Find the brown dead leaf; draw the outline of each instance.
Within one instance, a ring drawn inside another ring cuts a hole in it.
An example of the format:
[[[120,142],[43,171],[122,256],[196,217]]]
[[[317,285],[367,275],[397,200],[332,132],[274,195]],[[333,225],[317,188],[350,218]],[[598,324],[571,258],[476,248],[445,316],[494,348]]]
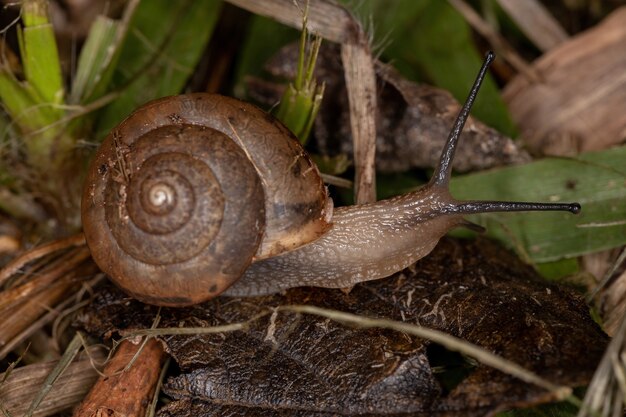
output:
[[[460,109],[460,105],[449,92],[424,84],[416,84],[404,78],[390,65],[379,64],[376,71],[385,84],[381,95],[388,100],[381,111],[380,119],[382,139],[377,142],[377,152],[380,156],[378,167],[384,172],[405,172],[412,168],[426,168],[435,166],[446,141],[449,131]],[[531,161],[529,155],[518,147],[514,141],[470,116],[461,137],[453,165],[455,170],[462,172],[483,170],[497,166],[518,164]]]
[[[393,67],[377,62],[375,66],[378,86],[378,95],[376,155],[376,167],[378,172],[404,172],[413,168],[431,168],[436,165],[450,129],[461,106],[447,91],[423,84],[417,84],[402,77]],[[321,152],[330,155],[341,153],[352,155],[352,142],[348,101],[338,47],[323,43],[316,69],[316,78],[325,84],[325,94],[315,125],[315,136]],[[463,172],[526,162],[530,160],[528,154],[519,148],[512,140],[470,116],[461,138],[454,162],[454,169]],[[267,65],[268,71],[275,77],[294,77],[298,48],[294,43],[282,49]],[[257,80],[249,80],[250,94],[257,100],[267,103],[275,103],[282,93],[279,86]]]
[[[280,312],[252,322],[248,330],[220,334],[164,337],[166,347],[180,367],[181,375],[170,377],[163,391],[176,400],[160,412],[162,416],[203,415],[261,415],[266,416],[305,415],[324,416],[337,415],[490,416],[499,410],[551,401],[553,396],[541,388],[523,383],[515,378],[447,351],[436,344],[387,329],[351,328],[324,318]],[[588,383],[607,343],[607,338],[589,316],[586,305],[569,291],[543,281],[528,267],[493,243],[443,240],[433,253],[410,268],[389,278],[357,285],[348,293],[337,290],[302,288],[289,290],[286,294],[252,298],[220,297],[208,303],[185,309],[163,309],[161,326],[205,327],[245,321],[277,305],[305,304],[334,309],[370,317],[380,317],[422,325],[450,333],[517,363],[555,384],[577,386]],[[128,299],[120,292],[102,291],[82,319],[82,323],[93,332],[110,334],[120,329],[150,326],[158,309]]]
[[[580,152],[604,149],[624,141],[626,137],[626,114],[623,109],[626,98],[626,6],[614,12],[597,26],[572,38],[549,51],[534,63],[533,67],[544,81],[540,83],[533,83],[521,75],[512,80],[504,89],[504,98],[514,119],[522,131],[522,136],[535,152],[554,155],[572,155]]]

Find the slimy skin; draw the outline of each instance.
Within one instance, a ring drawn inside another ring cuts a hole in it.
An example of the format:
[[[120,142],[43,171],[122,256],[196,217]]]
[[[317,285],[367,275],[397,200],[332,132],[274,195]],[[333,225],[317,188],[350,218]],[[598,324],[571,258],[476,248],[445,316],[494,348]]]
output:
[[[461,216],[454,212],[455,203],[445,189],[435,190],[431,187],[426,187],[412,193],[367,205],[342,207],[335,209],[332,228],[315,241],[283,254],[255,262],[247,269],[242,278],[226,291],[225,295],[247,296],[268,294],[299,286],[313,286],[335,288],[349,287],[359,282],[386,277],[406,267],[430,253],[440,238],[452,228],[464,222]]]

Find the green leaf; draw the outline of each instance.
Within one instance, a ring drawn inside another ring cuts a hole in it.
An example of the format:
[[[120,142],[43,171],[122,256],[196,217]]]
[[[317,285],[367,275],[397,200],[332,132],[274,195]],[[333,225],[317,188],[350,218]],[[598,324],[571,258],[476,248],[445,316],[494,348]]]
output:
[[[46,171],[57,162],[61,161],[61,157],[56,161],[51,160],[49,153],[53,150],[60,154],[74,146],[71,136],[63,134],[63,125],[55,125],[62,113],[50,104],[39,103],[39,97],[30,84],[18,81],[7,69],[0,67],[0,98],[13,123],[19,127],[20,138],[26,147],[28,158],[32,165]],[[8,131],[1,131],[3,138]]]
[[[541,275],[543,277],[549,280],[558,280],[562,278],[572,276],[580,272],[580,266],[577,258],[569,258],[556,261],[537,264],[535,266],[537,270]]]
[[[404,194],[415,190],[423,186],[427,182],[427,178],[418,178],[414,172],[408,172],[404,173],[394,173],[384,174],[380,173],[376,175],[377,193],[377,200],[387,199],[395,196]]]
[[[305,145],[319,109],[323,94],[323,87],[317,88],[314,86],[312,90],[296,90],[292,84],[289,84],[283,95],[276,117],[280,120],[293,132],[303,145]]]
[[[39,103],[35,97],[36,95],[28,85],[17,80],[14,75],[10,73],[8,69],[0,67],[0,99],[11,118],[23,131],[31,131],[48,125],[57,119],[49,107],[44,105],[38,105]]]
[[[548,262],[612,248],[626,244],[626,168],[624,164],[626,157],[626,146],[605,151],[582,154],[576,158],[545,159],[521,166],[511,167],[453,178],[451,185],[452,195],[459,199],[564,202],[580,202],[583,211],[578,215],[551,212],[537,213],[494,213],[467,217],[472,221],[487,227],[489,235],[504,242],[535,262]]]
[[[104,92],[104,88],[108,83],[112,75],[112,71],[106,71],[110,66],[116,54],[115,43],[117,39],[120,28],[120,22],[104,16],[98,16],[91,28],[85,43],[80,54],[76,74],[73,81],[69,102],[74,104],[83,103],[96,99]],[[97,87],[99,91],[96,92]]]
[[[64,90],[58,53],[53,27],[47,20],[47,0],[26,0],[22,6],[23,20],[26,26],[21,32],[20,44],[26,81],[31,85],[38,94],[42,103],[59,104],[63,103]]]
[[[303,27],[301,33],[297,71],[295,79],[290,82],[282,97],[276,116],[295,134],[303,145],[305,145],[320,107],[323,95],[324,85],[318,86],[317,81],[314,76],[314,71],[322,41],[322,37],[316,36],[309,42],[306,13],[303,19]]]
[[[142,1],[132,19],[128,35],[124,43],[116,70],[113,76],[112,86],[122,90],[122,94],[101,113],[97,127],[97,135],[101,137],[137,107],[155,98],[180,93],[192,72],[206,46],[215,25],[222,3],[214,0],[188,0],[174,1],[164,0]]]

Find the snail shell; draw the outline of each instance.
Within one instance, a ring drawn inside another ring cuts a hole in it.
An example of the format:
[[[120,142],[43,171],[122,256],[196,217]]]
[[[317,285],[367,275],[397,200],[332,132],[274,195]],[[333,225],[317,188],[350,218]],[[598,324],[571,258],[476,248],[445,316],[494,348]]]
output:
[[[329,228],[332,204],[317,169],[291,132],[270,115],[251,105],[236,99],[210,94],[193,94],[164,98],[151,102],[135,111],[109,134],[98,151],[89,170],[82,202],[82,215],[85,236],[95,261],[121,288],[142,301],[163,305],[187,305],[207,300],[222,292],[241,276],[252,261],[277,255],[316,239]]]

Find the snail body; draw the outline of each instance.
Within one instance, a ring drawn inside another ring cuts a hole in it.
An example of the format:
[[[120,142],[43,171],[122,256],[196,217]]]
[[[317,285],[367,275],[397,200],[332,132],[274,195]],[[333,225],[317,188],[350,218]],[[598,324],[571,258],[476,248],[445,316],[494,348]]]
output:
[[[429,184],[414,192],[375,203],[334,209],[317,169],[292,133],[274,118],[256,107],[236,99],[210,94],[191,94],[158,99],[139,108],[112,131],[104,141],[91,164],[84,189],[81,209],[85,236],[95,262],[120,287],[139,300],[157,305],[182,306],[202,302],[222,293],[233,295],[260,295],[298,286],[347,287],[363,281],[389,276],[428,254],[445,233],[456,226],[469,224],[463,218],[463,214],[492,211],[547,210],[579,211],[578,204],[555,204],[488,202],[460,202],[449,196],[448,187],[455,147],[475,96],[493,55],[489,55],[451,132],[439,164]]]
[[[460,214],[454,213],[454,201],[445,189],[434,190],[430,187],[425,187],[411,193],[367,205],[340,207],[335,209],[332,228],[319,239],[291,251],[253,263],[246,271],[241,279],[236,282],[226,291],[226,295],[248,296],[274,293],[286,289],[304,285],[337,288],[350,287],[357,283],[389,276],[405,268],[430,253],[441,237],[454,227],[466,223]],[[281,279],[267,279],[275,276]]]

